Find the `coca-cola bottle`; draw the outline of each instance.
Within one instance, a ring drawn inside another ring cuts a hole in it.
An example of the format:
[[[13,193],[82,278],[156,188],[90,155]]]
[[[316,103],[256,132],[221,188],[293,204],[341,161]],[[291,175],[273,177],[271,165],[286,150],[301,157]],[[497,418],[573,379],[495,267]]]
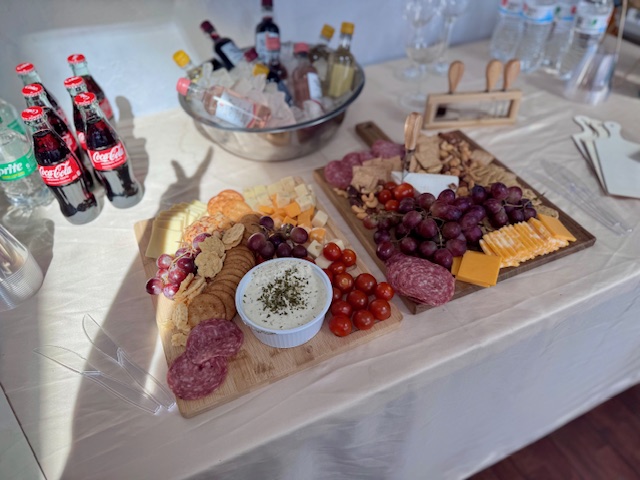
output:
[[[22,92],[28,106],[38,106],[43,108],[48,121],[54,130],[64,141],[69,149],[76,157],[81,162],[80,167],[86,182],[90,189],[93,189],[94,183],[91,173],[91,167],[79,144],[67,125],[57,114],[48,100],[41,85],[37,84],[31,84],[23,87]]]
[[[39,75],[35,69],[33,64],[29,63],[21,63],[16,66],[15,70],[22,82],[24,86],[32,84],[37,84],[43,87],[46,96],[52,106],[60,118],[69,125],[69,123],[65,113],[57,100],[44,86]]]
[[[124,144],[119,138],[115,130],[109,123],[98,105],[96,96],[91,92],[78,94],[74,99],[75,104],[79,107],[84,123],[84,131],[88,154],[94,169],[96,176],[105,188],[108,198],[116,208],[127,208],[135,205],[142,199],[143,189],[140,183],[135,178]]]
[[[218,56],[227,70],[232,70],[237,63],[240,62],[243,57],[243,53],[230,38],[220,36],[215,29],[215,27],[208,21],[203,21],[200,26],[201,30],[205,33],[209,35],[214,44],[214,51]]]
[[[86,84],[82,78],[78,76],[74,76],[65,79],[64,84],[72,100],[73,116],[74,126],[78,140],[82,149],[87,152],[86,142],[84,134],[84,122],[81,114],[77,106],[73,100],[78,94],[88,92]]]
[[[23,110],[21,117],[31,133],[35,156],[40,176],[58,201],[62,213],[72,224],[82,224],[90,222],[98,216],[101,208],[95,197],[88,187],[84,179],[81,164],[69,149],[64,141],[52,128],[42,107],[34,106]]]
[[[114,120],[113,110],[109,102],[102,89],[92,76],[89,71],[86,60],[84,55],[80,54],[72,54],[67,59],[74,76],[80,76],[85,82],[88,91],[96,95],[100,107],[104,113],[105,116],[110,122]]]

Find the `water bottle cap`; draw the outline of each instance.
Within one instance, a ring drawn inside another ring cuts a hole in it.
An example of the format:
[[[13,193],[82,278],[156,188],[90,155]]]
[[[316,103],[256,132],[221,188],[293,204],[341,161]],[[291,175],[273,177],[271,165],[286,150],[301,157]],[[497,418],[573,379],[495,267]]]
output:
[[[269,71],[269,68],[264,65],[259,63],[255,65],[253,71],[253,75],[256,76],[260,74],[268,75]]]
[[[325,23],[321,31],[321,35],[326,38],[330,39],[333,37],[335,30],[333,27]]]
[[[74,97],[74,103],[79,106],[85,106],[89,105],[94,102],[96,98],[95,94],[88,92],[84,93],[80,93]]]
[[[341,33],[344,34],[353,35],[354,29],[354,24],[349,22],[343,22],[341,26]]]
[[[215,28],[207,19],[200,24],[200,28],[205,32],[210,34],[211,33],[215,31]]]
[[[15,68],[16,73],[22,75],[24,75],[30,73],[34,71],[34,65],[30,63],[26,62],[27,63],[22,63],[18,64]]]
[[[25,109],[22,111],[21,116],[24,121],[27,122],[35,121],[44,117],[44,109],[38,106],[34,106]]]
[[[186,96],[188,92],[189,86],[191,85],[191,81],[189,79],[185,78],[180,78],[177,83],[176,89],[182,96]]]
[[[301,42],[296,42],[298,43],[294,43],[294,54],[301,53],[308,53],[309,49],[309,47],[307,43]]]
[[[258,58],[258,55],[256,49],[252,47],[243,53],[244,57],[247,62],[251,62]]]
[[[86,62],[85,56],[82,54],[71,54],[67,59],[68,63],[71,64],[76,64],[84,62]]]
[[[184,67],[190,62],[190,58],[188,54],[182,50],[179,50],[174,53],[173,58],[173,59],[179,67],[183,68]]]
[[[268,35],[265,42],[267,50],[271,51],[275,51],[280,50],[280,41],[279,37],[269,37]]]
[[[31,85],[27,85],[22,88],[22,93],[24,97],[34,97],[39,95],[43,92],[43,88],[41,85],[37,84],[29,84]]]
[[[68,89],[76,87],[78,87],[84,84],[84,80],[79,76],[73,76],[64,80],[64,86]]]

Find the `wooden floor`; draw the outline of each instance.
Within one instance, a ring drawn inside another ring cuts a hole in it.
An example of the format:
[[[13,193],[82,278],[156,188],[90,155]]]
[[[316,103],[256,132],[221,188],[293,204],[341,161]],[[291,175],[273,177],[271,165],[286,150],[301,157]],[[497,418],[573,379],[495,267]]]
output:
[[[640,479],[640,385],[636,385],[549,435],[513,454],[506,459],[472,476],[468,480],[627,480]]]

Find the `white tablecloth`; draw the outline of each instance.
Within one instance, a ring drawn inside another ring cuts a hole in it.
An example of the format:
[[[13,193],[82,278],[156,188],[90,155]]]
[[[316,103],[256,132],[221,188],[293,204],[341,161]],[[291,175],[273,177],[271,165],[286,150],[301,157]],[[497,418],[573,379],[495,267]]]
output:
[[[401,140],[405,113],[397,104],[397,96],[412,85],[395,80],[393,73],[401,61],[366,68],[367,86],[350,110],[338,136],[319,153],[285,163],[257,163],[234,157],[204,139],[181,110],[132,120],[126,99],[117,99],[121,120],[118,125],[146,190],[144,201],[134,208],[119,211],[108,204],[97,220],[83,227],[66,223],[54,204],[40,213],[29,229],[15,232],[32,250],[47,276],[39,294],[14,310],[0,314],[0,380],[45,476],[50,479],[128,478],[437,479],[460,479],[535,440],[640,379],[640,200],[605,197],[569,137],[579,129],[571,120],[576,113],[620,122],[627,136],[635,134],[640,106],[636,87],[624,82],[604,105],[593,107],[570,103],[556,93],[554,82],[540,73],[517,81],[525,93],[517,126],[466,130],[469,135],[518,173],[542,172],[539,162],[543,158],[567,166],[589,184],[605,205],[622,215],[635,229],[631,236],[617,237],[555,191],[542,187],[551,199],[598,238],[595,246],[530,271],[486,289],[415,316],[397,301],[405,318],[399,330],[187,421],[175,411],[152,416],[133,408],[92,383],[32,353],[36,346],[56,344],[81,352],[97,366],[110,369],[90,347],[81,329],[81,317],[88,312],[129,352],[132,358],[164,382],[167,367],[157,333],[152,302],[144,290],[145,277],[132,226],[178,201],[205,200],[222,188],[240,188],[294,174],[312,181],[312,170],[363,146],[353,128],[356,123],[372,119],[394,139]],[[483,87],[487,42],[456,48],[453,53],[468,65],[460,90]],[[356,252],[366,260],[366,253],[326,197],[320,192],[319,199],[354,244]],[[639,48],[629,46],[618,71],[624,73],[637,57]],[[430,77],[426,87],[433,92],[446,90],[443,78]]]

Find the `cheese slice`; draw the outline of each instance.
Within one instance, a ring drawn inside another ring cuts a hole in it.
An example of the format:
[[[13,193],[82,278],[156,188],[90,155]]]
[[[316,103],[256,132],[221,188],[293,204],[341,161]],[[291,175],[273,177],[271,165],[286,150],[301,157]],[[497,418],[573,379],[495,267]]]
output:
[[[500,257],[486,254],[470,250],[468,250],[462,257],[456,277],[456,279],[484,287],[496,285],[501,263]]]
[[[459,270],[460,265],[462,260],[462,256],[456,256],[458,257],[453,257],[453,261],[451,269],[451,273],[455,276]]]
[[[156,219],[153,223],[153,227],[156,227],[168,230],[174,230],[182,232],[183,228],[183,222],[178,219]]]
[[[538,214],[537,216],[544,226],[550,231],[554,238],[556,238],[573,242],[577,240],[560,221],[559,219],[546,215],[542,214]]]
[[[182,236],[182,231],[170,230],[153,226],[150,241],[145,252],[145,256],[152,258],[158,258],[162,253],[173,254],[179,248]]]

